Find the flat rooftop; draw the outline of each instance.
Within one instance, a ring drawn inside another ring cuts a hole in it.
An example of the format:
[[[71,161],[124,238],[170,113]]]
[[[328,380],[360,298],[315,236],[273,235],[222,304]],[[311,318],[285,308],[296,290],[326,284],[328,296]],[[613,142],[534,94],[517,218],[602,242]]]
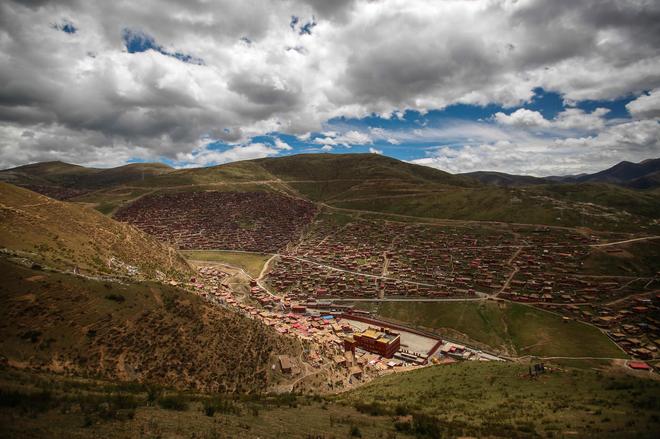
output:
[[[355,334],[361,336],[370,338],[388,344],[394,341],[400,335],[396,333],[389,333],[383,332],[371,327],[369,327],[360,334]]]

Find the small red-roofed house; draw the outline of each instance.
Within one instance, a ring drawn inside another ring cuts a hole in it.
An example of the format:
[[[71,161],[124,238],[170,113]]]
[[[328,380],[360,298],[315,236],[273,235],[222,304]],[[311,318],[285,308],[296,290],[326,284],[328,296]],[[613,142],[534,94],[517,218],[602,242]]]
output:
[[[637,370],[645,370],[650,371],[651,367],[646,363],[641,361],[630,361],[626,364],[631,368]]]

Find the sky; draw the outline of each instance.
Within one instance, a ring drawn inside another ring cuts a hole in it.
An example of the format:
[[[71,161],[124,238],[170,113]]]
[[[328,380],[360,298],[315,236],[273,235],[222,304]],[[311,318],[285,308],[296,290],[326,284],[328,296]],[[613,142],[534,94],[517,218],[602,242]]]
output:
[[[238,160],[306,153],[377,153],[455,173],[485,170],[540,176],[596,172],[624,160],[636,162],[660,156],[660,2],[653,0],[247,0],[236,1],[174,0],[107,1],[95,0],[6,0],[0,3],[0,169],[51,159],[103,168],[134,162],[160,161],[175,167],[209,166]]]

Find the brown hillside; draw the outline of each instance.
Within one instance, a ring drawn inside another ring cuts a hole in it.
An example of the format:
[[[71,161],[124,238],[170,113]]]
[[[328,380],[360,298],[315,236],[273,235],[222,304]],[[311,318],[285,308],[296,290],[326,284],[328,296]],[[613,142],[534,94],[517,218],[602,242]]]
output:
[[[10,366],[32,370],[42,370],[79,376],[95,376],[113,380],[147,382],[173,387],[226,392],[250,392],[266,390],[271,375],[270,362],[276,354],[286,353],[295,354],[291,339],[286,339],[260,323],[216,306],[211,306],[195,295],[173,287],[152,283],[122,284],[97,281],[66,274],[35,270],[15,264],[0,256],[0,361]]]
[[[16,186],[0,183],[0,247],[24,254],[30,259],[62,270],[71,271],[77,266],[81,272],[95,274],[129,275],[141,278],[155,278],[159,271],[171,276],[189,275],[192,270],[178,253],[130,225],[119,223],[93,210],[71,203],[61,202]]]

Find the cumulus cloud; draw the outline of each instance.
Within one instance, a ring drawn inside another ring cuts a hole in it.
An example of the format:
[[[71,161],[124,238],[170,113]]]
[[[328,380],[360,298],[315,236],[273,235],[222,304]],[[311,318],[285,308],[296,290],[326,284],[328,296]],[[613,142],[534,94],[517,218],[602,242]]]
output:
[[[494,118],[499,124],[527,127],[545,127],[549,126],[549,123],[540,112],[522,108],[517,110],[509,115],[498,111],[494,116]]]
[[[550,120],[545,119],[541,112],[521,108],[508,115],[502,112],[497,112],[492,118],[499,124],[522,128],[541,129],[551,129],[555,132],[559,130],[573,130],[592,131],[602,129],[606,123],[604,117],[610,110],[606,108],[597,108],[590,113],[578,108],[568,108],[558,113],[554,119]]]
[[[383,150],[377,149],[373,147],[370,147],[369,149],[369,153],[382,155],[383,154]]]
[[[660,88],[657,89],[653,90],[648,94],[644,94],[627,104],[626,107],[633,117],[638,118],[660,118]]]
[[[275,137],[277,138],[274,138],[274,147],[280,150],[284,150],[289,151],[293,149],[294,148],[287,143],[279,138]]]
[[[331,132],[322,133],[324,136],[314,139],[314,143],[324,145],[335,146],[340,145],[349,148],[353,145],[362,145],[372,143],[372,139],[368,134],[361,131],[351,130],[343,133]]]
[[[538,176],[544,176],[560,174],[565,175],[597,172],[623,160],[638,162],[647,158],[660,156],[660,122],[656,120],[643,120],[641,121],[628,121],[607,126],[597,134],[580,137],[560,137],[528,136],[521,140],[503,140],[494,138],[489,141],[473,143],[468,143],[460,147],[440,146],[429,150],[426,157],[411,162],[425,165],[452,172],[467,172],[489,170]]]
[[[9,134],[0,143],[3,167],[50,156],[79,162],[112,164],[133,157],[176,160],[180,157],[240,157],[200,152],[200,145],[222,140],[231,148],[246,148],[254,136],[278,132],[300,136],[323,130],[329,120],[377,115],[387,118],[402,118],[406,108],[423,112],[456,103],[519,105],[532,98],[535,87],[558,92],[567,101],[612,99],[627,95],[641,96],[627,108],[639,120],[657,117],[660,62],[660,3],[634,0],[546,1],[542,0],[458,1],[410,0],[344,0],[331,2],[318,0],[180,2],[173,0],[122,2],[68,0],[30,2],[0,1],[0,128]],[[563,118],[543,122],[533,112],[500,115],[499,123],[516,129],[538,123],[539,128],[608,130],[598,114],[565,113]],[[314,140],[318,146],[369,145],[380,134],[351,131]],[[138,34],[149,47],[131,50],[131,38]],[[275,145],[260,153],[276,154],[289,149]],[[390,136],[386,142],[401,142],[400,137]],[[300,17],[292,26],[291,16]]]

